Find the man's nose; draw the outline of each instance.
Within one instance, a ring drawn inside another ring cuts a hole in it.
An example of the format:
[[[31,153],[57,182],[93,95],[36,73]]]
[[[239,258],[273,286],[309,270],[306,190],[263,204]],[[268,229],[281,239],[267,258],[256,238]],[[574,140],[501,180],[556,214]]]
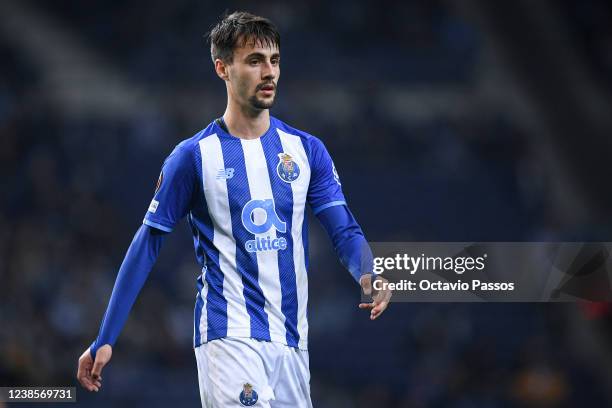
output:
[[[274,68],[271,62],[269,61],[268,61],[263,64],[262,71],[262,79],[273,79],[275,76]]]

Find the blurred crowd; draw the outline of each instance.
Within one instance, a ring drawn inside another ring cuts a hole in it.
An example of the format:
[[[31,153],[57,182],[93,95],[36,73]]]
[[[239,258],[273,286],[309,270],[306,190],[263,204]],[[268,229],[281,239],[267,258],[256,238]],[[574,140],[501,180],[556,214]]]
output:
[[[180,140],[190,137],[223,112],[226,92],[214,74],[204,35],[225,9],[247,9],[271,18],[281,30],[282,71],[279,100],[272,114],[323,139],[333,156],[351,209],[371,241],[526,241],[553,237],[546,199],[548,185],[529,129],[501,107],[487,106],[461,113],[436,109],[413,122],[406,94],[397,95],[396,90],[430,89],[471,94],[483,69],[483,33],[445,1],[369,2],[263,2],[253,6],[239,0],[230,6],[192,0],[152,3],[135,0],[118,3],[96,0],[86,2],[29,0],[28,7],[63,27],[81,44],[119,72],[132,84],[150,91],[157,102],[155,108],[124,116],[73,114],[50,96],[45,70],[6,33],[0,35],[0,165],[3,190],[0,211],[0,385],[73,385],[78,355],[95,339],[120,263],[149,203],[162,160]],[[610,403],[601,380],[578,356],[567,335],[573,305],[535,304],[394,304],[374,325],[357,308],[359,289],[337,261],[326,236],[313,217],[311,225],[310,305],[310,358],[313,398],[317,407],[404,406],[603,406]],[[78,395],[89,406],[165,406],[198,405],[197,376],[191,345],[197,267],[186,222],[170,237],[120,337],[100,396]],[[591,0],[563,3],[568,25],[585,44],[585,59],[609,80],[612,67],[611,9]]]
[[[612,17],[612,9],[607,2],[599,0],[589,0],[577,2],[569,0],[564,0],[561,9],[571,28],[572,36],[578,40],[580,45],[579,50],[592,71],[597,74],[602,81],[602,85],[607,87],[608,91],[612,91],[612,27],[610,24]]]

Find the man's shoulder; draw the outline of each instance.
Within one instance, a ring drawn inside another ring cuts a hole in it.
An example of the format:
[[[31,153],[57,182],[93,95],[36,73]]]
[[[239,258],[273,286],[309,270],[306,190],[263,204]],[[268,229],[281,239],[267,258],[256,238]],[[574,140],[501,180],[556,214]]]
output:
[[[214,129],[214,122],[211,122],[207,127],[199,131],[191,137],[185,139],[180,142],[175,146],[174,151],[189,151],[190,153],[199,148],[199,142],[203,139],[212,135],[215,134]]]
[[[273,124],[275,125],[277,129],[287,134],[300,137],[305,145],[309,147],[313,144],[317,144],[322,143],[320,139],[312,134],[289,125],[283,121],[275,117],[272,117]]]

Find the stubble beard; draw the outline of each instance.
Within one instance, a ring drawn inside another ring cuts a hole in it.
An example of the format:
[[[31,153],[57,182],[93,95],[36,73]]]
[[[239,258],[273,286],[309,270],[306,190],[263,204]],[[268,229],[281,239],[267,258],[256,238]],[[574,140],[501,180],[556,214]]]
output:
[[[275,94],[274,97],[269,101],[265,101],[261,99],[258,98],[257,95],[252,95],[248,100],[250,104],[253,109],[258,109],[260,110],[269,109],[274,105],[275,99]]]

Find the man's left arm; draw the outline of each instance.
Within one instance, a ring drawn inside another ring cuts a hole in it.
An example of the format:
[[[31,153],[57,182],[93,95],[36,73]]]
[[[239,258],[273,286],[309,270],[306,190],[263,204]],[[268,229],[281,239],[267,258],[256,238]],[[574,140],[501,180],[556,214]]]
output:
[[[340,179],[331,157],[323,143],[318,139],[314,137],[308,140],[309,159],[312,171],[308,193],[308,201],[314,213],[322,223],[332,241],[334,248],[342,263],[361,286],[365,294],[374,300],[370,303],[361,303],[359,307],[365,309],[371,309],[371,320],[376,318],[387,308],[391,293],[387,290],[383,291],[373,291],[373,279],[385,279],[372,273],[372,252],[359,225],[347,207],[346,200],[342,191]]]
[[[372,296],[372,302],[358,304],[361,309],[371,309],[370,319],[374,320],[387,308],[392,293],[387,289],[378,291],[373,290],[372,279],[385,279],[372,273],[373,256],[369,245],[365,238],[361,228],[346,205],[339,205],[326,208],[316,214],[333,243],[334,249],[342,264],[359,284],[367,296]]]

